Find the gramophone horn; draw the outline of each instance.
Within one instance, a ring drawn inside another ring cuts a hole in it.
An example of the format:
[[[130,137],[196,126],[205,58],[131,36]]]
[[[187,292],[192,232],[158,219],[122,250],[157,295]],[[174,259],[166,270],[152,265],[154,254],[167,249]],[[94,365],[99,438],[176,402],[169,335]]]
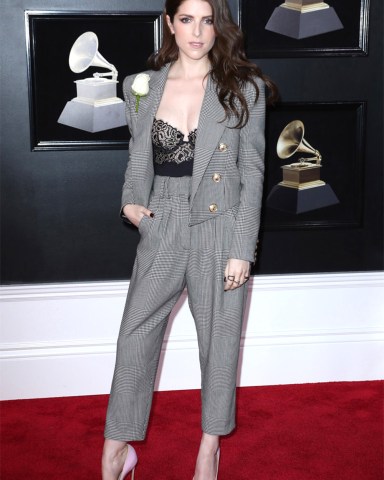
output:
[[[86,32],[78,37],[71,49],[69,57],[69,65],[72,71],[76,73],[81,73],[91,66],[97,66],[111,70],[111,72],[107,75],[112,75],[113,78],[117,78],[117,69],[110,63],[99,53],[98,48],[99,43],[97,35],[93,32]],[[103,76],[107,74],[98,74]]]
[[[321,160],[320,152],[311,146],[304,138],[304,124],[299,120],[294,120],[285,127],[279,137],[277,144],[277,153],[280,158],[283,159],[289,158],[297,152],[304,152],[316,155],[314,159],[309,158],[304,160],[316,160],[319,164]]]

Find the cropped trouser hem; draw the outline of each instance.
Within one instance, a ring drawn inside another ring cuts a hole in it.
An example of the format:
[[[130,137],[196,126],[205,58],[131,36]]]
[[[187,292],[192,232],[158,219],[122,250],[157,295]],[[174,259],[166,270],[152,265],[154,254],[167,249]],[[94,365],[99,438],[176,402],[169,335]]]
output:
[[[107,439],[119,441],[124,442],[130,442],[137,441],[137,442],[145,440],[146,434],[138,435],[134,433],[130,433],[128,430],[122,431],[120,434],[119,431],[120,429],[117,427],[115,432],[112,431],[114,427],[109,427],[104,433],[104,438]]]
[[[146,434],[139,436],[132,434],[127,433],[129,432],[123,432],[120,434],[110,434],[106,431],[103,438],[113,440],[130,443],[131,442],[140,442],[145,440]],[[220,436],[220,437],[229,435],[236,429],[236,424],[230,428],[218,431],[218,430],[208,430],[203,429],[202,432],[211,435],[216,436]]]
[[[202,427],[202,430],[204,433],[216,436],[225,436],[230,434],[235,430],[236,426],[236,424],[231,424],[230,426],[221,428],[216,428]]]
[[[235,425],[236,380],[243,312],[247,293],[247,286],[243,285],[232,291],[224,291],[224,273],[232,240],[236,217],[235,208],[199,224],[188,226],[191,177],[172,178],[156,176],[148,208],[154,213],[154,218],[144,216],[139,225],[140,239],[117,344],[116,364],[107,414],[105,437],[123,441],[142,440],[145,436],[148,424],[156,375],[165,331],[170,313],[186,286],[189,306],[196,326],[201,374],[202,424],[203,431],[214,435],[225,435],[231,432]]]
[[[141,435],[134,432],[130,432],[129,430],[120,431],[121,426],[115,426],[110,425],[107,432],[107,429],[104,434],[104,438],[118,441],[129,442],[138,441],[136,442],[144,441],[146,436],[146,432]],[[202,432],[208,434],[216,436],[225,436],[231,434],[235,429],[237,425],[233,424],[225,428],[219,429],[212,429],[208,427],[202,427]]]

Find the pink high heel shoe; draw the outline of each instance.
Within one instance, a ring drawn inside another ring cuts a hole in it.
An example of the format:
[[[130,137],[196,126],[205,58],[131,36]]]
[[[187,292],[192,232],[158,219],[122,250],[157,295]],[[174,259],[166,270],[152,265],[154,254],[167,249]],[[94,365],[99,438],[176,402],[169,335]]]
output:
[[[134,474],[136,465],[138,460],[137,455],[135,450],[132,446],[128,444],[128,450],[126,458],[123,467],[122,471],[119,476],[117,480],[124,480],[129,473],[131,472],[131,480],[134,480]]]

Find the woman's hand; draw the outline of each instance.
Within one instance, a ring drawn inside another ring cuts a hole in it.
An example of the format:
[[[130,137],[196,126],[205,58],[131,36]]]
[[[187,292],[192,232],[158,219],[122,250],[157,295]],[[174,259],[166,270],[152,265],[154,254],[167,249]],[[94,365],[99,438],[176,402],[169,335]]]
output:
[[[224,286],[225,291],[229,290],[233,290],[237,288],[242,285],[249,280],[250,274],[250,262],[245,260],[235,259],[228,259],[225,271]]]
[[[134,225],[135,225],[137,228],[141,220],[145,215],[148,216],[153,217],[154,215],[151,211],[143,206],[134,204],[128,204],[123,207],[123,213],[126,218]]]

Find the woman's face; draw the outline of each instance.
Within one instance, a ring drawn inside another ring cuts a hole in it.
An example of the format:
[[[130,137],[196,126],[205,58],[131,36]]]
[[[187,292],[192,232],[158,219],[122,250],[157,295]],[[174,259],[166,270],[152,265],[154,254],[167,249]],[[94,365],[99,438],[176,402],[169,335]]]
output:
[[[180,56],[184,56],[192,60],[199,60],[207,56],[214,44],[215,40],[215,33],[213,23],[213,14],[211,6],[207,1],[201,0],[185,0],[179,7],[175,15],[172,24],[169,16],[167,14],[167,22],[171,31],[175,36],[175,40],[178,47]]]

